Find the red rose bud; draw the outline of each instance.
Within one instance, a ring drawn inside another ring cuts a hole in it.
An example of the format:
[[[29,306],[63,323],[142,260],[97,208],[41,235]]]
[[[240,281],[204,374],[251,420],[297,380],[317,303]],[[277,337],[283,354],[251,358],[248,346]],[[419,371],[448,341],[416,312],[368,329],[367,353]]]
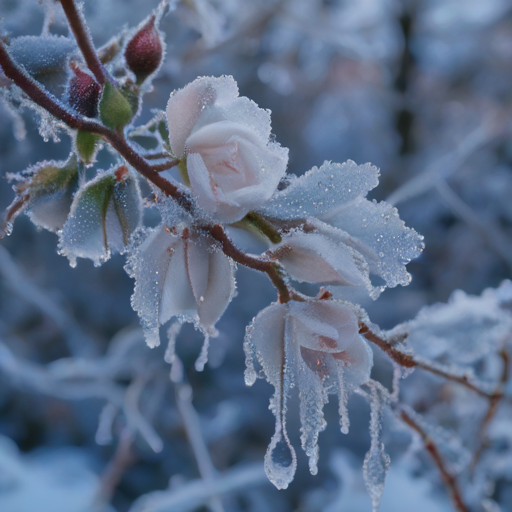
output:
[[[128,43],[125,50],[125,56],[128,67],[136,76],[138,83],[142,82],[159,67],[163,54],[163,48],[159,33],[155,26],[155,18],[153,15],[148,22],[142,27]]]
[[[93,77],[81,70],[75,63],[71,62],[70,66],[74,74],[69,83],[68,88],[68,92],[69,104],[79,113],[85,116],[92,118],[98,116],[98,105],[101,92],[101,86],[95,81]]]

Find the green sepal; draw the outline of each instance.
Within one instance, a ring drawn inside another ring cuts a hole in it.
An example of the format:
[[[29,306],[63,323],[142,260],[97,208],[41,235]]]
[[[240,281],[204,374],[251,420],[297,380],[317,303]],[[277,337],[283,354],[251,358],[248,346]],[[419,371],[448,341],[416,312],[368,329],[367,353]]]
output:
[[[99,136],[93,133],[79,130],[76,136],[76,146],[77,152],[80,158],[84,163],[89,164],[93,162],[97,149],[97,143],[99,139]]]

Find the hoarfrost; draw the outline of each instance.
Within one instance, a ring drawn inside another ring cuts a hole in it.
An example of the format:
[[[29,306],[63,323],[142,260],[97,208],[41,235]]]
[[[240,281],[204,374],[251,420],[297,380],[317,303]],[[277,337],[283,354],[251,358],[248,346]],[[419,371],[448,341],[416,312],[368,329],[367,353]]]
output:
[[[349,424],[346,404],[351,391],[369,379],[372,362],[372,353],[366,342],[359,336],[357,316],[346,304],[334,301],[300,302],[291,301],[285,304],[273,304],[258,314],[248,328],[244,345],[247,367],[245,384],[252,385],[258,376],[254,368],[255,359],[261,365],[263,375],[275,389],[270,408],[276,417],[276,432],[267,452],[266,467],[268,478],[279,488],[285,488],[293,478],[296,466],[295,455],[289,442],[285,427],[286,402],[291,388],[296,386],[299,390],[301,426],[301,444],[309,459],[310,473],[317,474],[318,452],[318,435],[326,426],[323,414],[323,406],[327,403],[329,394],[338,394],[342,433],[347,433]],[[272,454],[276,451],[287,454],[286,463],[278,463]]]
[[[84,185],[75,195],[69,216],[60,234],[59,249],[61,254],[69,258],[71,266],[76,266],[76,257],[89,258],[98,266],[109,258],[112,252],[122,252],[128,243],[130,236],[140,225],[142,218],[142,199],[137,179],[131,175],[124,167],[125,174],[117,174],[112,171],[102,172],[94,179]]]
[[[512,329],[512,316],[506,311],[500,308],[497,296],[489,292],[484,292],[483,296],[471,296],[458,289],[452,295],[447,304],[439,303],[423,308],[414,320],[398,326],[387,334],[394,336],[408,334],[408,342],[420,356],[448,363],[470,364],[474,363],[493,351],[498,349]]]

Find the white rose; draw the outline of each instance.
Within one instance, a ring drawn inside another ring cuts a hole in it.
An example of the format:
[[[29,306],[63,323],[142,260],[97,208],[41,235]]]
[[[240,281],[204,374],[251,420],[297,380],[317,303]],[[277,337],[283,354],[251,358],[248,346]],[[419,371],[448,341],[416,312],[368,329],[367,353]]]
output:
[[[369,380],[373,361],[372,352],[366,341],[359,334],[358,316],[345,303],[327,300],[308,302],[291,301],[285,304],[273,304],[259,313],[248,328],[244,348],[247,359],[246,383],[251,386],[258,376],[254,367],[255,360],[261,365],[265,378],[276,388],[270,407],[276,418],[276,430],[265,456],[265,469],[268,477],[277,488],[286,488],[293,478],[296,468],[296,456],[286,431],[287,399],[292,388],[298,387],[300,401],[301,433],[302,446],[309,458],[310,473],[316,474],[318,458],[318,434],[327,426],[323,417],[323,406],[327,403],[329,394],[338,394],[342,433],[347,433],[349,425],[346,406],[349,394],[355,388]]]
[[[167,107],[167,113],[171,151],[180,159],[185,158],[190,185],[200,205],[217,219],[224,222],[235,222],[244,217],[249,211],[259,207],[271,197],[285,173],[288,160],[288,149],[269,141],[271,130],[270,112],[259,108],[254,102],[245,97],[239,97],[237,84],[231,76],[223,76],[218,78],[212,77],[199,78],[171,95]]]

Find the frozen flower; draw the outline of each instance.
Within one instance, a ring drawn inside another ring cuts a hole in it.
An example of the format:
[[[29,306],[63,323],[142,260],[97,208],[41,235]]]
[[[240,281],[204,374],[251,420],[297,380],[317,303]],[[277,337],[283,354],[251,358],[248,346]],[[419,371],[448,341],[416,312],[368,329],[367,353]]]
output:
[[[172,232],[163,224],[153,230],[131,256],[127,269],[136,281],[131,305],[140,316],[148,345],[152,347],[159,345],[159,327],[175,316],[180,320],[193,322],[205,335],[206,339],[204,348],[196,366],[201,370],[205,363],[209,337],[217,335],[214,326],[225,310],[232,298],[235,290],[234,267],[230,259],[218,248],[213,239],[193,232],[186,228],[179,232]]]
[[[259,313],[248,328],[244,347],[247,359],[246,384],[252,385],[258,375],[253,367],[256,359],[261,366],[265,377],[276,388],[270,407],[276,418],[276,430],[265,457],[265,469],[270,480],[279,488],[286,488],[293,478],[296,468],[296,456],[286,431],[286,419],[287,401],[291,388],[296,386],[299,390],[302,440],[302,446],[310,459],[310,472],[316,475],[318,458],[318,435],[326,426],[323,414],[323,405],[327,403],[329,394],[338,394],[342,433],[348,432],[349,423],[346,406],[350,391],[368,380],[373,361],[371,349],[359,334],[358,316],[346,303],[326,300],[325,301],[303,302],[292,301],[285,304],[273,304]]]
[[[269,141],[271,129],[270,112],[262,109],[246,97],[239,97],[237,84],[232,77],[224,76],[219,78],[209,77],[199,78],[182,89],[172,94],[167,106],[167,114],[171,149],[175,156],[186,161],[186,168],[191,187],[201,206],[220,221],[233,222],[240,220],[251,210],[259,207],[271,197],[285,173],[288,159],[288,149]]]

